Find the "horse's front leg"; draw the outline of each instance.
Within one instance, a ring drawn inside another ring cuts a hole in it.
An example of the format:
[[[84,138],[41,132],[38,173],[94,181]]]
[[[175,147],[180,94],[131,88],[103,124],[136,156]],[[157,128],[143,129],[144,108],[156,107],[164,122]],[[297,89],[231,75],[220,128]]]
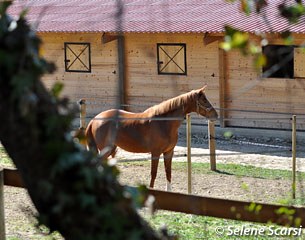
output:
[[[171,150],[167,152],[163,153],[164,157],[164,164],[166,176],[167,179],[166,188],[167,191],[171,191],[171,176],[172,160],[174,152],[174,149]]]
[[[160,155],[161,154],[153,154],[152,152],[151,159],[151,175],[150,188],[153,188],[154,187],[154,183],[157,175],[158,166]]]

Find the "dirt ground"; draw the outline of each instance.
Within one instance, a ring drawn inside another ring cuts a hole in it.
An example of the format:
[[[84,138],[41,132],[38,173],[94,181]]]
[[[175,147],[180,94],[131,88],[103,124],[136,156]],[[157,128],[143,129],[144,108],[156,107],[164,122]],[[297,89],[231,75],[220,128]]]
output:
[[[287,180],[269,180],[261,178],[239,177],[220,172],[219,173],[202,175],[196,174],[192,174],[192,193],[197,195],[229,199],[270,203],[281,201],[290,197],[291,181]],[[216,155],[217,163],[248,165],[271,169],[292,170],[291,145],[291,141],[277,138],[271,139],[251,139],[243,137],[227,139],[219,135],[216,140],[217,146]],[[150,159],[150,154],[130,154],[120,149],[117,155],[118,165],[121,170],[121,182],[128,184],[149,184],[150,176],[150,166],[133,166],[124,164],[127,158],[129,162]],[[208,140],[205,135],[194,135],[192,138],[192,162],[210,163],[209,155]],[[185,172],[172,172],[172,191],[184,193],[187,193],[187,173],[185,168]],[[173,161],[187,162],[186,156],[185,135],[180,135],[180,140],[175,149],[175,155]],[[163,159],[160,160],[155,188],[165,190],[166,180],[163,163]],[[305,172],[305,152],[302,152],[302,144],[300,141],[298,150],[296,168],[300,172]],[[305,197],[305,182],[297,182],[297,196]]]
[[[287,180],[268,180],[259,178],[239,177],[220,172],[216,174],[207,174],[205,175],[193,174],[192,180],[193,184],[193,193],[198,195],[230,199],[255,201],[262,202],[274,202],[280,200],[287,199],[291,186],[291,182]],[[217,149],[216,153],[217,163],[230,163],[257,166],[265,168],[291,170],[291,143],[286,140],[276,138],[262,139],[255,139],[240,137],[227,139],[222,136],[216,136]],[[38,234],[34,227],[28,227],[33,221],[32,215],[35,211],[25,190],[11,187],[5,187],[4,191],[5,203],[6,231],[8,237],[18,237],[18,239],[43,239],[43,234]],[[150,179],[150,170],[149,165],[145,164],[133,166],[129,164],[124,164],[127,158],[129,162],[151,159],[149,154],[135,154],[119,150],[116,157],[121,173],[120,179],[122,183],[135,185],[139,183],[148,184]],[[206,135],[197,134],[192,136],[192,162],[209,162],[209,158],[208,141]],[[184,193],[187,193],[187,176],[186,172],[172,172],[172,191]],[[186,162],[186,157],[185,136],[181,133],[179,137],[179,142],[175,150],[174,161]],[[163,165],[163,160],[161,160],[159,166],[158,174],[155,185],[156,189],[164,190],[166,180]],[[299,143],[298,147],[297,164],[297,170],[305,173],[305,152],[302,152],[303,143]],[[297,196],[305,196],[305,182],[298,182],[297,187]]]

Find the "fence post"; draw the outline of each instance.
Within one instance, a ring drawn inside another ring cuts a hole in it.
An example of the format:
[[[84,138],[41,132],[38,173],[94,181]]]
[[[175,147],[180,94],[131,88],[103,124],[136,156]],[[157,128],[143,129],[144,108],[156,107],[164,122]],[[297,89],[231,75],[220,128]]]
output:
[[[4,172],[2,167],[0,167],[0,239],[3,240],[1,239],[5,240],[5,225],[4,208],[4,176]]]
[[[296,197],[296,115],[293,115],[292,118],[292,198],[295,199]]]
[[[209,141],[210,159],[210,166],[212,171],[216,171],[216,152],[215,147],[216,149],[215,138],[215,122],[210,120],[208,122],[208,129]]]
[[[188,182],[188,194],[191,194],[192,192],[192,177],[191,160],[191,118],[190,114],[188,114],[186,115],[187,125],[187,164]]]
[[[79,103],[80,115],[80,129],[86,129],[86,100],[84,99],[80,99],[78,103]]]

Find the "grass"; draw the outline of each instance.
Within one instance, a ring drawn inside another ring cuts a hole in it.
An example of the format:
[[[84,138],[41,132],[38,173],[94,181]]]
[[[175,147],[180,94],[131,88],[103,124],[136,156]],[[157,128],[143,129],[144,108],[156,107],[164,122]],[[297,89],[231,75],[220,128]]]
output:
[[[276,180],[282,179],[284,180],[291,179],[291,171],[287,170],[274,169],[270,169],[246,165],[230,164],[217,164],[217,169],[216,173],[218,173],[230,175],[234,175],[240,177],[248,177],[265,179]],[[207,163],[193,163],[192,166],[192,171],[194,171],[194,173],[207,174],[215,174],[215,172],[209,170],[211,164]],[[178,167],[176,168],[181,170],[181,169],[185,168],[185,164],[178,162],[176,166]],[[305,173],[298,173],[298,177],[304,180],[305,180]]]
[[[210,171],[210,163],[192,163],[192,173],[200,175],[212,174],[214,175],[219,174],[230,175],[241,178],[244,177],[256,178],[270,180],[291,180],[292,174],[290,170],[270,169],[264,168],[246,165],[230,164],[217,164],[217,171]],[[295,199],[291,199],[291,192],[287,192],[287,197],[284,198],[274,199],[273,203],[285,205],[305,205],[305,198],[302,196]],[[150,168],[150,161],[133,161],[129,162],[128,161],[124,162],[119,162],[119,165],[142,166]],[[176,172],[185,172],[187,167],[185,162],[172,162],[172,169]],[[297,182],[305,182],[305,172],[297,172],[296,179],[297,177]],[[240,186],[246,189],[252,186],[245,185]]]
[[[29,232],[29,226],[24,224],[25,225],[19,226],[18,227],[18,232],[20,233],[10,235],[8,236],[7,234],[6,239],[9,240],[26,240],[24,239],[31,240],[63,240],[63,237],[57,232],[55,232],[51,234],[48,233],[48,229],[44,227],[45,228],[39,228],[39,230],[35,231],[30,231],[35,227],[33,223]]]
[[[164,226],[167,226],[169,232],[179,236],[179,239],[186,240],[210,239],[212,240],[241,239],[259,240],[262,239],[299,239],[297,240],[305,239],[305,234],[303,229],[301,236],[286,236],[284,233],[280,236],[275,236],[271,230],[267,229],[271,226],[273,230],[276,229],[282,229],[283,233],[287,228],[277,226],[268,225],[238,221],[214,218],[210,217],[198,216],[187,214],[167,212],[168,211],[159,211],[156,215],[150,216],[144,213],[144,217],[150,222],[152,226],[156,229],[164,228]],[[239,230],[243,229],[247,229],[256,230],[263,229],[265,230],[261,235],[252,233],[252,236],[247,236],[246,234],[235,236],[230,236],[232,231]],[[217,234],[216,231],[224,231]]]
[[[268,226],[263,224],[221,219],[210,217],[191,215],[190,214],[176,213],[165,211],[158,211],[155,215],[151,216],[144,214],[144,216],[151,224],[154,228],[159,229],[166,225],[171,233],[179,235],[179,239],[187,240],[198,239],[210,239],[214,240],[237,239],[263,240],[268,239],[296,239],[298,240],[305,239],[305,231],[299,236],[289,236],[285,235],[277,236],[270,236],[272,232],[268,230]],[[263,168],[246,165],[228,164],[217,164],[218,171],[215,172],[210,170],[210,163],[192,163],[192,172],[195,174],[220,174],[233,175],[239,177],[247,177],[274,180],[291,180],[291,171],[286,170],[270,169]],[[266,229],[264,233],[260,235],[245,236],[227,236],[230,234],[229,229],[236,230],[244,228],[251,229]],[[287,199],[283,199],[278,203],[285,204],[292,204],[305,205],[305,199],[301,198],[294,200],[289,197]],[[149,168],[150,166],[150,161],[138,161],[130,162],[120,162],[119,165],[134,165],[143,166]],[[172,168],[176,171],[186,172],[186,162],[173,162]],[[297,176],[298,181],[305,181],[305,173],[298,171]],[[222,234],[216,234],[216,229],[220,227],[225,232]],[[271,229],[283,229],[284,232],[286,229],[282,227],[275,226]]]
[[[199,174],[218,174],[233,175],[239,177],[248,177],[265,179],[274,180],[287,180],[291,179],[291,171],[287,170],[274,169],[270,169],[252,166],[247,165],[229,164],[222,164],[218,163],[216,172],[210,170],[210,163],[192,163],[192,173]],[[119,162],[119,165],[129,165],[150,167],[150,161],[140,161],[130,162]],[[172,165],[173,170],[178,171],[186,171],[186,162],[173,162]],[[305,180],[305,172],[298,172],[297,175],[298,180]]]
[[[4,147],[0,145],[0,165],[3,167],[14,167],[14,165],[10,158],[8,156],[4,148],[2,148]]]

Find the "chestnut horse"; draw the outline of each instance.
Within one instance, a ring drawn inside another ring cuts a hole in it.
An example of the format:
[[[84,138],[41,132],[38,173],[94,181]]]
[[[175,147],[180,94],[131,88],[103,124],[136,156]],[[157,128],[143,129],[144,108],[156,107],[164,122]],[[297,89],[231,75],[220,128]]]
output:
[[[207,99],[205,95],[205,91],[206,85],[203,88],[189,92],[168,100],[149,108],[143,112],[139,113],[135,113],[114,109],[108,110],[100,113],[91,120],[88,125],[86,131],[87,147],[101,154],[103,159],[107,159],[110,155],[115,156],[117,146],[129,152],[142,153],[151,153],[151,175],[150,188],[154,187],[160,155],[163,154],[164,158],[164,163],[167,181],[167,190],[170,190],[171,176],[171,167],[173,154],[178,138],[178,129],[185,117],[187,113],[195,112],[210,119],[216,119],[218,115],[216,111]]]

